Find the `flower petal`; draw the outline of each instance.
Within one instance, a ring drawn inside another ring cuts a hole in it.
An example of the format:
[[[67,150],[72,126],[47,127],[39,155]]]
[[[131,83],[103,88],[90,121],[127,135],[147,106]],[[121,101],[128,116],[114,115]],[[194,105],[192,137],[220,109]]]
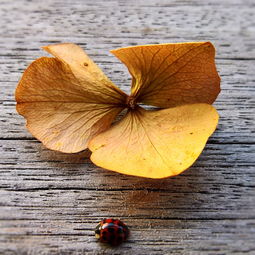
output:
[[[42,47],[43,49],[50,53],[62,62],[68,65],[74,75],[81,81],[86,83],[89,82],[90,87],[94,90],[101,91],[102,94],[106,93],[107,94],[113,91],[113,94],[119,94],[120,97],[126,97],[126,94],[120,90],[117,86],[114,85],[102,71],[88,56],[83,50],[82,48],[77,45],[70,43],[64,43],[60,44],[54,44]]]
[[[173,108],[155,111],[148,111],[141,108],[131,111],[119,122],[106,131],[98,135],[91,140],[88,147],[92,151],[91,160],[97,165],[101,167],[121,173],[131,175],[152,178],[162,178],[176,175],[182,172],[193,164],[203,150],[208,138],[214,131],[218,122],[218,114],[213,106],[206,104],[191,104]]]
[[[127,66],[133,78],[132,85],[131,96],[135,97],[137,101],[145,104],[152,105],[164,108],[172,107],[185,104],[200,103],[205,103],[212,104],[215,100],[220,91],[220,78],[217,72],[214,59],[215,55],[215,50],[213,46],[210,42],[194,42],[190,43],[182,43],[138,46],[117,49],[110,51]]]
[[[93,63],[87,56],[86,60],[87,66],[78,67],[77,64],[71,61],[58,60],[57,58],[51,58],[43,57],[35,61],[28,67],[18,85],[16,91],[17,111],[27,119],[27,128],[35,137],[43,142],[45,146],[51,149],[70,153],[77,152],[86,149],[88,141],[95,135],[108,128],[115,117],[121,111],[126,100],[126,95],[117,88]],[[68,54],[73,54],[71,49]],[[79,62],[77,57],[75,59]]]

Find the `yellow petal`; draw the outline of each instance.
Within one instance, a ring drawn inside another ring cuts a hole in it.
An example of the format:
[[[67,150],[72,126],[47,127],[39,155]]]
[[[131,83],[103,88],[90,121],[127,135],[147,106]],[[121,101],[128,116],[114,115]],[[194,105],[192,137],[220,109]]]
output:
[[[129,112],[123,119],[108,130],[98,135],[90,141],[89,148],[92,152],[91,159],[95,164],[101,167],[121,173],[131,175],[152,178],[162,178],[172,176],[179,174],[192,165],[202,151],[206,143],[208,138],[214,131],[218,122],[218,116],[217,112],[213,106],[206,104],[190,104],[168,109],[153,111],[148,111],[139,107],[134,110]]]
[[[172,107],[185,104],[200,103],[205,103],[212,104],[216,98],[220,91],[220,78],[217,72],[214,59],[215,55],[215,50],[213,46],[210,42],[194,42],[190,43],[180,43],[153,45],[134,46],[110,51],[123,62],[128,68],[132,76],[132,83],[131,96],[136,98],[136,102],[141,102],[145,104],[152,105],[164,108]]]
[[[54,58],[43,57],[35,61],[27,68],[22,77],[16,90],[17,111],[27,119],[27,127],[32,134],[38,139],[43,142],[45,146],[51,149],[69,153],[76,152],[86,149],[89,140],[95,135],[108,128],[115,117],[123,108],[123,104],[126,100],[126,95],[122,92],[113,84],[106,77],[93,63],[84,53],[83,57],[88,65],[78,67],[78,63],[82,60],[81,53],[75,48],[72,61]],[[68,52],[72,56],[72,46]],[[60,44],[57,48],[62,47]]]

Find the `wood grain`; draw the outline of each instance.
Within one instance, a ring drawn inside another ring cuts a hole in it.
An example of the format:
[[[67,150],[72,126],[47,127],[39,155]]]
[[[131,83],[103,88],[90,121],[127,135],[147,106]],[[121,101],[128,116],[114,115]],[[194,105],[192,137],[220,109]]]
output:
[[[1,72],[0,83],[0,218],[0,254],[187,254],[255,254],[255,159],[254,155],[255,149],[255,75],[254,71],[255,61],[255,6],[253,0],[175,1],[160,0],[150,1],[131,0],[127,1],[78,0],[66,1],[12,1],[2,0],[0,4],[0,68]],[[129,74],[123,65],[109,53],[110,49],[130,45],[190,41],[210,40],[216,46],[217,52],[216,60],[218,69],[222,79],[222,91],[215,104],[221,116],[218,129],[210,139],[204,151],[196,163],[187,171],[179,176],[170,179],[154,180],[125,176],[98,168],[89,161],[89,151],[71,155],[50,151],[45,148],[26,131],[23,118],[15,112],[14,90],[21,74],[31,61],[46,54],[39,48],[44,45],[61,42],[74,42],[83,47],[113,81],[128,93],[130,81]],[[93,229],[103,217],[121,218],[130,226],[131,234],[129,240],[118,248],[112,248],[102,245],[95,240]]]

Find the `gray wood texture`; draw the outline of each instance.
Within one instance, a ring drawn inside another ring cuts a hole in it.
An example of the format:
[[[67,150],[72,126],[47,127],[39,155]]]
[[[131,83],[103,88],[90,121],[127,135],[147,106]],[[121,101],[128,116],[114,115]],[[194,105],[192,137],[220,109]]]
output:
[[[0,254],[183,254],[255,254],[255,86],[255,2],[247,0],[217,0],[213,1],[183,0],[168,1],[164,0],[94,1],[68,0],[18,1],[0,0],[0,131]],[[124,66],[108,51],[113,48],[131,45],[208,40],[216,45],[217,53],[216,61],[218,70],[222,78],[222,91],[215,104],[221,116],[220,122],[217,130],[211,138],[199,159],[189,170],[177,177],[159,180],[153,180],[126,176],[101,169],[90,163],[88,151],[76,154],[62,154],[44,148],[24,127],[24,119],[15,112],[14,90],[22,73],[32,60],[47,54],[39,48],[50,43],[67,42],[76,43],[83,47],[113,81],[128,92],[130,77]],[[119,247],[112,248],[99,244],[95,239],[93,230],[97,223],[105,217],[120,218],[130,226],[131,234],[129,240]]]

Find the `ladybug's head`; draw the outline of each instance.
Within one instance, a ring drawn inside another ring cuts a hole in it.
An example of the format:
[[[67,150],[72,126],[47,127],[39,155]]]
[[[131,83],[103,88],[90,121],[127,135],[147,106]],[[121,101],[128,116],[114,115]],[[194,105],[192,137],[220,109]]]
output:
[[[100,223],[96,226],[95,231],[95,237],[98,239],[100,239],[100,233],[101,227],[101,223]]]

